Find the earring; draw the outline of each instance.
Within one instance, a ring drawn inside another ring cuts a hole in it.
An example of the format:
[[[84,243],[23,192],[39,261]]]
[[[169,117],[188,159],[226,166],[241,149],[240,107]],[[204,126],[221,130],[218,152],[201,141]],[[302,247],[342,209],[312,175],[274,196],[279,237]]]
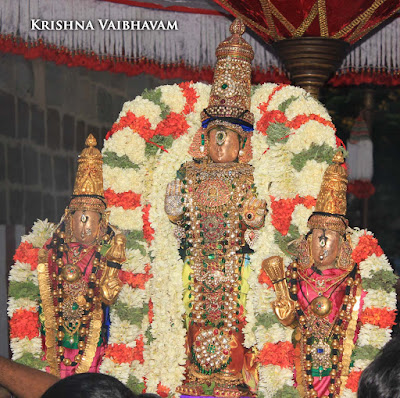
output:
[[[337,268],[341,269],[342,270],[351,270],[353,266],[354,263],[352,259],[352,248],[347,238],[346,240],[342,239],[341,245],[337,262]]]
[[[305,270],[311,267],[312,263],[311,248],[312,237],[311,234],[306,238],[301,239],[297,246],[298,262],[299,267],[301,270]]]

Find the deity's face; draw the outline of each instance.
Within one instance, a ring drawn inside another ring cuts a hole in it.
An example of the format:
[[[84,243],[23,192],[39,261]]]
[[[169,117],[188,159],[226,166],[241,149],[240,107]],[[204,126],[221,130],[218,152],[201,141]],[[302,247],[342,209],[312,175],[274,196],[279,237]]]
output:
[[[209,130],[209,154],[213,162],[218,163],[226,163],[235,161],[238,157],[240,147],[239,138],[238,134],[234,131],[224,126],[219,126],[217,125]]]
[[[317,229],[313,229],[312,236],[311,253],[316,267],[322,270],[336,267],[335,266],[335,261],[338,255],[340,246],[340,236],[338,232],[329,230]]]
[[[71,229],[72,233],[73,241],[77,242],[81,244],[90,245],[94,243],[97,238],[99,234],[101,217],[100,213],[93,211],[87,211],[78,210],[73,213],[71,220]]]

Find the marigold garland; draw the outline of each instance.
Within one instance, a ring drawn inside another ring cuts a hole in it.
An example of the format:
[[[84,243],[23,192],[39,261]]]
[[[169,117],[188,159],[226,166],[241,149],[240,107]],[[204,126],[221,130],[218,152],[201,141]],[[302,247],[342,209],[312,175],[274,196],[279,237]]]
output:
[[[153,229],[149,220],[149,214],[151,206],[148,204],[143,207],[142,211],[143,215],[143,232],[145,240],[150,244],[150,243],[154,238],[154,229]]]
[[[263,365],[275,365],[279,366],[283,368],[288,368],[293,366],[294,362],[294,349],[293,345],[289,342],[278,342],[277,344],[267,343],[259,353],[257,357],[258,362]]]
[[[39,318],[36,309],[28,310],[21,309],[17,309],[14,313],[10,321],[10,336],[13,340],[15,338],[22,339],[26,337],[30,340],[35,337],[39,337]]]
[[[130,191],[129,192],[115,193],[110,187],[104,191],[104,195],[107,202],[108,207],[114,206],[117,207],[121,207],[126,210],[130,209],[134,209],[140,206],[141,202],[141,195]]]
[[[175,139],[182,135],[187,133],[189,126],[184,116],[176,113],[172,112],[167,115],[167,117],[158,124],[155,131],[155,135],[167,136],[171,136]]]
[[[30,264],[31,268],[32,272],[33,271],[37,268],[38,264],[38,253],[39,249],[38,248],[34,248],[32,244],[27,242],[22,242],[18,248],[17,249],[15,254],[13,258],[15,262],[16,261],[20,261],[22,263],[26,263]]]
[[[192,87],[191,86],[191,82],[183,82],[179,84],[179,86],[182,90],[183,94],[186,99],[186,104],[183,110],[183,114],[189,114],[189,113],[194,111],[194,106],[196,102],[199,97],[199,95],[197,95],[196,90]]]
[[[381,328],[387,328],[392,327],[395,323],[396,315],[396,311],[385,307],[386,308],[366,308],[364,312],[360,315],[360,321],[364,324],[371,324],[377,326]]]
[[[359,240],[358,244],[356,248],[352,253],[352,258],[357,264],[364,260],[368,257],[374,254],[379,257],[383,254],[383,250],[379,245],[377,239],[370,235],[364,234],[366,235],[361,236]]]
[[[358,388],[359,380],[361,376],[362,372],[360,371],[351,371],[348,378],[346,385],[346,387],[350,389],[351,391],[356,392]]]

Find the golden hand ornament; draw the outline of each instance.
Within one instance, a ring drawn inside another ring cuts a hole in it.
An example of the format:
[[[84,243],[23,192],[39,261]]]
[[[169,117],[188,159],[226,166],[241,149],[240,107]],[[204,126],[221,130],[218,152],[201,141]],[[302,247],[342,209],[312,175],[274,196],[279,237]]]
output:
[[[177,179],[171,182],[167,185],[166,194],[164,203],[164,207],[165,211],[169,218],[171,222],[176,223],[180,221],[183,217],[184,212],[183,207],[182,199],[183,197],[182,193],[183,185],[182,181]]]
[[[273,309],[280,322],[285,326],[294,326],[295,318],[295,304],[293,300],[291,300],[285,276],[285,270],[282,257],[277,256],[272,256],[262,262],[262,267],[269,277],[274,285],[274,289],[276,293],[277,298],[272,304]]]
[[[253,229],[258,229],[263,226],[266,212],[266,204],[265,200],[261,200],[256,198],[255,196],[251,196],[250,198],[246,200],[243,206],[243,220],[247,226]]]
[[[126,261],[126,237],[122,234],[116,234],[112,241],[110,249],[107,252],[105,257],[109,261],[115,262],[121,264]]]

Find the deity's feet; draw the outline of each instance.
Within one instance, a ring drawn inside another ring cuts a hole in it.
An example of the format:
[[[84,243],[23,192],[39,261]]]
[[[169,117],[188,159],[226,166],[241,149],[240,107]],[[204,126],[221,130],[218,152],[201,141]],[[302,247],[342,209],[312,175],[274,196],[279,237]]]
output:
[[[217,384],[214,389],[213,393],[215,397],[237,398],[239,398],[243,395],[241,391],[235,386],[219,385]]]
[[[183,395],[199,396],[204,395],[204,391],[202,386],[199,384],[195,382],[188,382],[176,388],[176,392]]]

